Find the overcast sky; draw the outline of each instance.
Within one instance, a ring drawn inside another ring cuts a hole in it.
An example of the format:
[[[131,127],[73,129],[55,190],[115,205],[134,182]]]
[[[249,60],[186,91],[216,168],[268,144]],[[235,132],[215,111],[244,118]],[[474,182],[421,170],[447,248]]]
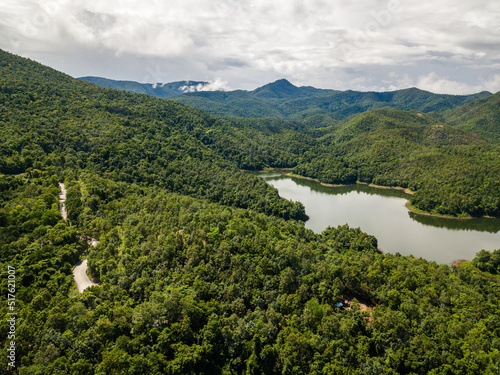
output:
[[[0,48],[38,61],[75,77],[90,75],[116,79],[153,83],[186,80],[212,81],[214,88],[237,89],[252,89],[284,77],[296,85],[308,85],[323,88],[386,91],[414,86],[437,93],[465,94],[486,90],[493,92],[500,91],[500,0],[352,0],[249,0],[245,1],[229,0],[129,0],[107,1],[83,0],[0,0]]]

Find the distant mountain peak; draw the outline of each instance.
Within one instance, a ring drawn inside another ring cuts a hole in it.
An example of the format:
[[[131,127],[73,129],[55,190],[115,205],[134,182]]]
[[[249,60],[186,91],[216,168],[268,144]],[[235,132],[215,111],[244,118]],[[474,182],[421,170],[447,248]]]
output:
[[[292,87],[297,88],[296,86],[291,83],[286,79],[282,78],[283,79],[279,79],[274,82],[270,83],[270,85],[287,85]]]
[[[282,89],[294,90],[298,89],[298,87],[289,82],[287,79],[280,79],[273,82],[267,84],[255,90],[256,91],[260,89],[267,88],[274,88],[284,90]]]
[[[256,96],[267,99],[280,99],[297,95],[300,91],[300,88],[294,85],[285,79],[281,79],[258,88],[252,92]]]

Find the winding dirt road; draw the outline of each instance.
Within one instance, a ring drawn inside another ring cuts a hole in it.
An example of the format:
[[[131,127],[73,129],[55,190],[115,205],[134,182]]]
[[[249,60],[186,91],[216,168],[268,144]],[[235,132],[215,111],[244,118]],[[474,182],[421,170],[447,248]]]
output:
[[[75,282],[80,293],[84,293],[83,292],[87,287],[99,285],[95,283],[90,280],[87,274],[87,259],[86,259],[78,265],[73,269],[73,274]],[[60,192],[59,196],[60,210],[61,215],[64,220],[67,220],[67,213],[65,205],[66,197],[66,189],[64,183],[59,182]],[[96,246],[99,241],[92,239],[88,241],[91,246]]]

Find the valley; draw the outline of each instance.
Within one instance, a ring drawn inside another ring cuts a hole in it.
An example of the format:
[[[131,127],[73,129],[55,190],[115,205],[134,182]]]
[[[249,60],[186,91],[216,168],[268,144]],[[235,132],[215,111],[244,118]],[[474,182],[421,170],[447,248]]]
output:
[[[31,60],[0,50],[0,284],[6,290],[8,266],[16,269],[16,354],[19,373],[34,374],[365,374],[487,374],[499,372],[500,352],[499,250],[470,252],[459,266],[397,250],[378,252],[387,245],[360,225],[355,227],[342,223],[312,230],[306,204],[282,198],[286,195],[246,170],[260,171],[266,168],[288,168],[290,173],[331,185],[370,184],[411,189],[410,205],[430,214],[463,217],[500,216],[500,159],[498,94],[483,92],[469,96],[443,96],[411,89],[387,93],[340,92],[295,86],[282,80],[249,92],[194,92],[162,98],[101,87],[69,76]],[[97,284],[78,291],[72,271],[85,258],[88,276]],[[426,227],[440,225],[437,218],[410,213],[403,207],[406,216]],[[457,231],[464,222],[483,223],[483,219],[447,221]],[[9,327],[4,318],[0,326],[0,335],[5,345]],[[0,312],[6,317],[10,310],[5,295],[1,296]],[[378,206],[379,222],[395,226]],[[381,188],[377,194],[393,196],[404,192]],[[185,81],[164,88],[179,92]],[[339,204],[320,200],[317,204],[333,208]],[[499,233],[485,224],[481,233]],[[7,369],[7,356],[1,357],[0,365]],[[65,194],[65,211],[59,208]],[[313,183],[303,178],[298,185]]]

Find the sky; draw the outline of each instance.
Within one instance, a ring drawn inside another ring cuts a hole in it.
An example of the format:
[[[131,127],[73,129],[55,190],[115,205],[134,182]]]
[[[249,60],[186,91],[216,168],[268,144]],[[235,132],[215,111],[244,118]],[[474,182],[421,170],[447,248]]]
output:
[[[466,94],[485,91],[500,92],[500,0],[352,0],[217,0],[142,0],[97,1],[93,0],[2,0],[0,4],[0,49],[32,59],[75,77],[93,76],[150,83],[162,83],[186,80],[207,81],[214,90],[253,89],[284,77],[295,85],[342,90],[385,91],[414,87],[437,93]]]

